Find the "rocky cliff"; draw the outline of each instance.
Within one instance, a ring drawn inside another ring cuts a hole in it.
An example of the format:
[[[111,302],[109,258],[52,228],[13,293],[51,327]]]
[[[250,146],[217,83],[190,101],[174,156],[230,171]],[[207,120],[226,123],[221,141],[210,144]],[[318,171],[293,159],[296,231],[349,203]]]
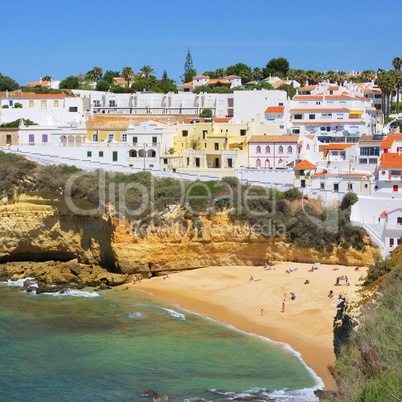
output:
[[[180,208],[174,208],[158,215],[159,226],[137,222],[129,223],[106,214],[89,216],[73,214],[64,204],[62,196],[22,196],[12,204],[0,204],[0,262],[30,260],[36,261],[53,260],[67,261],[76,258],[80,263],[101,265],[114,272],[152,276],[162,274],[166,272],[217,265],[260,265],[272,261],[291,261],[306,262],[319,261],[323,263],[351,265],[370,265],[379,254],[378,249],[370,246],[368,241],[364,252],[348,249],[336,248],[330,253],[320,253],[316,250],[299,248],[287,243],[280,237],[263,237],[256,228],[232,221],[224,214],[201,217],[187,217]]]

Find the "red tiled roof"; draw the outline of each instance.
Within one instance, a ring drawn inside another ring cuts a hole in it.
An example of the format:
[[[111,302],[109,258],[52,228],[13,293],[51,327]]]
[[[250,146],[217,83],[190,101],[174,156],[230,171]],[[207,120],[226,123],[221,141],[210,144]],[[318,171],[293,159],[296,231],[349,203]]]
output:
[[[283,112],[285,108],[284,106],[269,106],[265,111],[265,113],[283,113]]]
[[[66,94],[44,94],[26,93],[22,93],[21,96],[22,99],[54,99],[54,98],[58,99],[62,98],[66,98]]]
[[[267,143],[297,143],[299,139],[299,136],[293,135],[284,135],[286,136],[280,135],[275,136],[269,135],[254,135],[249,139],[249,143],[262,143],[260,142]]]
[[[355,145],[357,145],[354,143],[350,144],[340,143],[342,144],[335,143],[331,143],[333,144],[328,144],[326,147],[327,150],[343,150]]]
[[[385,168],[385,169],[394,168],[401,168],[402,170],[402,154],[390,153],[385,153],[381,155],[380,160],[381,162],[379,166],[380,169]]]
[[[316,166],[307,160],[305,159],[303,160],[297,164],[296,165],[293,169],[316,169]]]
[[[383,149],[387,149],[391,148],[392,145],[395,140],[397,140],[402,141],[402,135],[393,134],[389,134],[381,143],[380,148]]]

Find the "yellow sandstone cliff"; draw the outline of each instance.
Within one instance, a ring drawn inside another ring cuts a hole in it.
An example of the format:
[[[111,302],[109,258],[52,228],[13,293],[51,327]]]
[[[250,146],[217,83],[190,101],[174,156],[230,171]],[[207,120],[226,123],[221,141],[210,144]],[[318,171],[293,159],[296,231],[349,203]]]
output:
[[[217,265],[262,265],[266,262],[280,261],[313,262],[348,265],[370,265],[379,254],[378,249],[370,246],[368,240],[364,252],[348,249],[336,248],[330,253],[321,253],[313,249],[298,248],[291,244],[284,242],[282,238],[273,236],[263,237],[256,230],[238,222],[232,222],[225,213],[216,215],[185,219],[183,211],[179,208],[163,213],[163,224],[156,227],[151,225],[145,226],[116,219],[106,214],[93,216],[75,215],[64,205],[62,197],[47,198],[22,196],[12,205],[0,205],[0,261],[19,261],[70,260],[76,258],[82,263],[103,265],[112,271],[147,276],[162,274],[166,272]]]

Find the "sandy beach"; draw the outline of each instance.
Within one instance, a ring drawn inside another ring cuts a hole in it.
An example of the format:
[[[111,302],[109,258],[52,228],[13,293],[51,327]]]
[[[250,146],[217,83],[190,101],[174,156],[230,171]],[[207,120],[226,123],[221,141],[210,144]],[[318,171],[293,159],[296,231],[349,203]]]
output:
[[[333,319],[336,313],[336,306],[339,294],[352,296],[357,291],[359,282],[366,275],[366,267],[355,272],[355,267],[328,265],[319,265],[311,272],[312,264],[286,262],[272,265],[271,269],[250,266],[212,267],[197,269],[171,274],[166,278],[158,277],[131,284],[130,289],[148,292],[155,296],[190,311],[206,316],[223,323],[231,325],[240,330],[288,344],[301,355],[303,361],[323,380],[326,390],[334,387],[333,380],[328,371],[327,366],[333,364],[335,360],[333,349]],[[335,286],[336,278],[344,275],[349,278],[349,287],[344,279],[339,281],[339,286]],[[333,298],[328,297],[329,290],[333,291]],[[291,292],[295,293],[295,299],[291,300]]]

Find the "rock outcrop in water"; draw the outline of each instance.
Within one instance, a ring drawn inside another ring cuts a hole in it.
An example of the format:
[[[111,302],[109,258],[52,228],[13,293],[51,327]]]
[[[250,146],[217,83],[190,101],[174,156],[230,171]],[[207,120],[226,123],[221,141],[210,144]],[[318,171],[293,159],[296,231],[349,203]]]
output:
[[[307,262],[318,261],[322,263],[352,265],[364,265],[371,264],[379,254],[378,249],[372,247],[367,239],[364,252],[334,247],[332,253],[321,253],[313,249],[300,248],[285,242],[282,237],[263,236],[245,223],[231,221],[226,213],[194,218],[186,215],[182,208],[171,208],[157,216],[161,224],[157,226],[121,221],[107,214],[97,214],[90,216],[73,214],[65,205],[62,196],[53,194],[45,196],[23,196],[13,203],[0,205],[0,262],[15,261],[38,261],[53,260],[66,261],[77,259],[79,263],[99,265],[105,267],[111,272],[130,274],[139,274],[145,277],[161,275],[167,272],[217,265],[262,265],[266,262],[275,261],[288,261]]]

